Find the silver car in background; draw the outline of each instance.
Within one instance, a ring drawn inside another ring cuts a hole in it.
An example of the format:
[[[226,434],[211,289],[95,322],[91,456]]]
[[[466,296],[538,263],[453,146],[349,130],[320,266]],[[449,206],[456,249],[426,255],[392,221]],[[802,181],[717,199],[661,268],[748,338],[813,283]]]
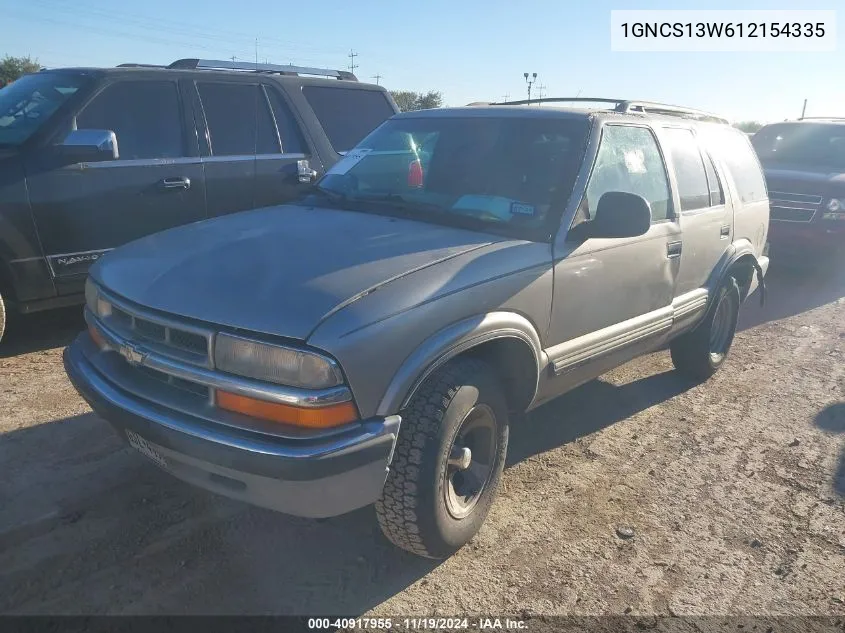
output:
[[[65,352],[65,369],[79,392],[133,447],[179,478],[230,497],[302,517],[329,517],[374,503],[382,531],[394,544],[425,557],[446,557],[474,536],[490,508],[505,462],[510,424],[521,424],[523,413],[635,357],[669,344],[676,369],[703,380],[723,365],[733,339],[741,303],[762,284],[767,268],[768,199],[761,168],[745,135],[717,117],[689,109],[640,102],[605,100],[590,109],[561,98],[559,106],[487,105],[399,114],[382,124],[321,179],[310,196],[293,205],[261,209],[193,224],[141,239],[104,256],[91,270],[85,314],[89,328]]]

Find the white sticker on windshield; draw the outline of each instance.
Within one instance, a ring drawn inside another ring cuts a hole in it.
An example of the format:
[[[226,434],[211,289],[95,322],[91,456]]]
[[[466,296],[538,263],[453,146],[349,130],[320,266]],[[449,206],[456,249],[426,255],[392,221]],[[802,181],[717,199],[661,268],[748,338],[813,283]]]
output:
[[[515,215],[534,216],[535,214],[535,207],[532,205],[516,202],[512,202],[510,210],[511,214]]]
[[[342,175],[348,172],[368,154],[373,150],[366,148],[368,149],[356,149],[350,151],[327,172],[327,174]]]
[[[629,173],[636,174],[647,173],[645,162],[644,154],[642,150],[637,149],[626,151],[624,154],[625,165]]]

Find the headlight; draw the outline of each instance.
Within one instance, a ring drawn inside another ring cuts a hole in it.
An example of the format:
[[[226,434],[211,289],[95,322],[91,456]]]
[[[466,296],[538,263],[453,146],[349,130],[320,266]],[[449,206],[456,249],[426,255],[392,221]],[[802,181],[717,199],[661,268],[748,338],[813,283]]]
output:
[[[321,389],[336,386],[342,383],[342,377],[337,366],[333,361],[318,354],[264,343],[226,334],[217,334],[214,355],[215,366],[220,370],[246,377],[262,380],[284,385],[312,389]]]
[[[86,305],[93,314],[101,318],[107,317],[111,315],[111,304],[104,299],[100,298],[97,286],[93,283],[90,278],[86,278],[85,289],[85,295]]]
[[[845,202],[841,199],[832,198],[828,202],[826,206],[827,210],[834,213],[841,210],[845,209]]]

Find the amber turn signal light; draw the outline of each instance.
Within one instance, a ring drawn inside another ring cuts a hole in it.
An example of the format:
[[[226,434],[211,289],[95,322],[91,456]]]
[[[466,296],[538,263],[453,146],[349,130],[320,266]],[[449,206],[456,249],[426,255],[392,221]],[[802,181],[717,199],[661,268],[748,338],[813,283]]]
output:
[[[91,338],[97,347],[98,349],[102,350],[106,345],[106,341],[97,329],[91,325],[88,325],[88,331]]]
[[[260,400],[218,390],[216,394],[216,401],[219,408],[249,416],[289,425],[315,429],[336,427],[357,420],[358,416],[355,405],[351,402],[346,402],[318,408],[303,408]]]

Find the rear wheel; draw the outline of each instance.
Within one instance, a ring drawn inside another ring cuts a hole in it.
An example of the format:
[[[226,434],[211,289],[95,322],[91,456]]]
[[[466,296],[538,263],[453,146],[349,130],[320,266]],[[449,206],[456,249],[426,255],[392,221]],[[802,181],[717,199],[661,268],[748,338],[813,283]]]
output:
[[[726,359],[733,341],[736,329],[741,300],[740,291],[735,278],[729,276],[719,289],[716,298],[704,320],[693,330],[677,338],[670,344],[671,358],[676,369],[694,378],[703,380],[708,378],[719,369]]]
[[[376,504],[377,517],[384,535],[396,545],[418,555],[433,558],[447,557],[470,540],[480,528],[490,508],[503,471],[508,439],[508,407],[495,374],[487,364],[477,360],[458,358],[431,376],[419,389],[404,412],[393,460],[382,495]]]

